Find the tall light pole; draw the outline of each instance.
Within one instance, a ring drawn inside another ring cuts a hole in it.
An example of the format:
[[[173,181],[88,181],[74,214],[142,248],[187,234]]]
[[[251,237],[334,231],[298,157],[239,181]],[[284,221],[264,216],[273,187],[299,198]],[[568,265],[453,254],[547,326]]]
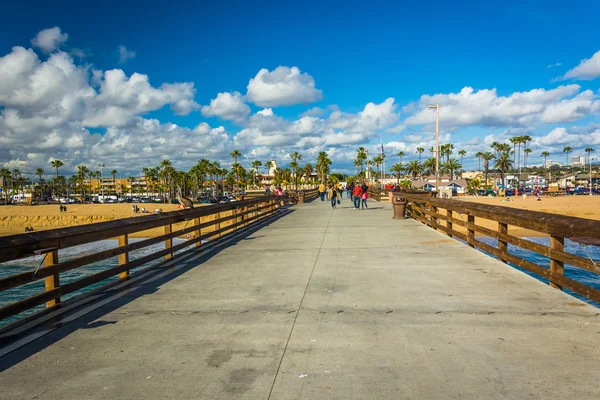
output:
[[[439,197],[439,162],[439,108],[439,104],[435,105],[429,105],[429,108],[435,108],[436,110],[436,147],[435,151],[436,155],[436,196]]]
[[[104,203],[103,185],[103,168],[106,166],[102,163],[100,164],[98,164],[98,166],[100,169],[100,183],[101,189],[102,203]]]

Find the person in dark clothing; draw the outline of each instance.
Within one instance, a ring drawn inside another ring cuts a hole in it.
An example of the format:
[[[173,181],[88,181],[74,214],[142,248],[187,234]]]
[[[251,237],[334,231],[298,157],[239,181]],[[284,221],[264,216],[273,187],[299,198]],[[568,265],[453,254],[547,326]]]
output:
[[[347,196],[352,202],[353,200],[353,191],[355,186],[354,183],[350,183],[347,187]]]

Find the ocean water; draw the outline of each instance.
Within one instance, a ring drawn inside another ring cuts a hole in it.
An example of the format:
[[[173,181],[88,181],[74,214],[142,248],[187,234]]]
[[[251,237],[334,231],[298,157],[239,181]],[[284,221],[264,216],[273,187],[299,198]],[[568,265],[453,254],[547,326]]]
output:
[[[118,257],[116,256],[63,273],[61,273],[60,279],[62,284],[70,283],[118,265]],[[113,240],[105,240],[59,250],[59,260],[64,261],[118,247],[117,239]],[[42,279],[19,287],[0,292],[0,307],[4,306],[37,294],[44,291],[44,280]],[[43,261],[43,256],[39,255],[0,264],[0,278],[28,271],[35,271]],[[131,252],[129,256],[130,261],[164,249],[163,242]],[[116,280],[119,276],[115,276],[62,297],[65,300]],[[0,326],[2,326],[29,315],[44,308],[43,304],[13,317],[0,321]],[[159,258],[135,269],[146,268],[161,262],[165,258]],[[183,239],[173,238],[173,245],[183,242]],[[130,244],[144,239],[130,238]],[[190,248],[186,248],[173,253],[177,254]]]
[[[69,283],[117,265],[119,260],[117,256],[61,274],[61,283]],[[106,240],[65,249],[59,251],[59,260],[63,261],[108,249],[117,247],[117,240]],[[44,281],[40,280],[23,286],[0,292],[0,307],[42,292],[44,288]],[[42,256],[35,256],[12,262],[0,263],[0,278],[27,271],[34,271],[42,261]],[[581,282],[600,290],[600,275],[565,264],[565,275],[570,278]],[[573,241],[565,240],[565,250],[582,257],[591,257],[599,266],[600,274],[600,247],[590,246],[583,247]],[[550,265],[549,258],[509,244],[508,249],[510,253],[535,263],[548,269]],[[164,244],[160,243],[130,253],[130,261],[141,257],[163,249]],[[118,277],[113,277],[63,297],[64,300],[118,279]],[[0,321],[0,327],[44,308],[44,304],[11,318]],[[550,238],[527,238],[527,240],[548,246]],[[489,237],[478,237],[479,240],[495,247],[497,246],[497,240]],[[572,292],[566,291],[574,296],[597,307],[600,305]],[[540,278],[533,274],[514,265],[508,264],[537,279],[548,283],[545,279]],[[138,268],[145,268],[160,262],[161,258]],[[184,240],[175,238],[173,244],[178,244]],[[143,239],[131,239],[132,242]]]
[[[584,245],[565,239],[565,252],[586,258],[590,258],[598,265],[597,274],[566,264],[564,272],[565,276],[585,284],[595,289],[600,290],[600,247]],[[548,269],[550,268],[550,260],[549,258],[513,245],[509,244],[508,249],[509,253]],[[565,292],[570,294],[579,299],[600,308],[600,304],[592,301],[569,290],[565,289]],[[525,239],[549,247],[550,243],[550,238],[523,238]],[[513,264],[508,263],[513,267],[543,282],[548,283],[546,279],[541,278],[536,275]],[[477,239],[492,246],[497,247],[497,239],[486,237],[478,237]]]

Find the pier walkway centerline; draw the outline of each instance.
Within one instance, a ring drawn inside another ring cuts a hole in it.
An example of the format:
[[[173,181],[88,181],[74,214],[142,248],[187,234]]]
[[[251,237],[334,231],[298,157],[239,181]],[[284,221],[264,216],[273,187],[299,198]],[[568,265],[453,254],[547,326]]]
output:
[[[369,210],[356,211],[345,197],[338,209],[332,210],[328,202],[316,201],[291,207],[285,214],[147,293],[103,312],[80,329],[68,330],[69,324],[0,359],[0,399],[143,399],[423,399],[446,398],[518,399],[599,398],[600,321],[599,310],[411,219],[392,220],[391,205],[371,202]],[[30,351],[28,356],[16,363],[20,352]]]

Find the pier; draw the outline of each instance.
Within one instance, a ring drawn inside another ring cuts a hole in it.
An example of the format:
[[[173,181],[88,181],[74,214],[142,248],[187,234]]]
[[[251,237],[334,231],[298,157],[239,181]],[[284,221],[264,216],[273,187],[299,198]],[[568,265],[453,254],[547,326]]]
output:
[[[59,273],[78,265],[49,257],[44,275],[47,294],[3,310],[6,317],[33,305],[46,304],[48,309],[0,332],[0,398],[5,399],[424,399],[599,399],[600,310],[556,288],[573,283],[564,279],[551,286],[507,265],[507,252],[497,254],[500,260],[476,250],[474,210],[464,223],[464,243],[454,238],[463,234],[441,222],[460,225],[459,208],[442,215],[443,202],[409,195],[411,219],[393,220],[390,203],[370,202],[368,210],[354,210],[346,197],[337,209],[319,200],[277,209],[273,199],[246,200],[237,206],[219,206],[219,218],[204,223],[201,217],[215,214],[217,209],[186,210],[129,223],[127,230],[116,222],[104,223],[102,238],[121,236],[119,248],[102,256],[120,256],[120,266],[106,274],[120,279],[72,300],[63,301]],[[167,243],[156,266],[129,273],[137,264],[125,256],[136,247],[126,240],[125,234],[161,225],[165,235],[148,241]],[[36,241],[13,238],[14,254],[57,253],[67,239],[79,244],[93,239],[63,231],[64,236],[47,237],[43,247]],[[187,251],[176,254],[171,239],[184,231],[195,233]],[[548,254],[557,260],[550,279],[560,272],[562,249],[556,247]],[[31,277],[0,281],[0,288],[16,287]],[[501,230],[499,246],[514,241]],[[591,268],[585,260],[569,259]],[[551,221],[538,229],[552,227]]]

